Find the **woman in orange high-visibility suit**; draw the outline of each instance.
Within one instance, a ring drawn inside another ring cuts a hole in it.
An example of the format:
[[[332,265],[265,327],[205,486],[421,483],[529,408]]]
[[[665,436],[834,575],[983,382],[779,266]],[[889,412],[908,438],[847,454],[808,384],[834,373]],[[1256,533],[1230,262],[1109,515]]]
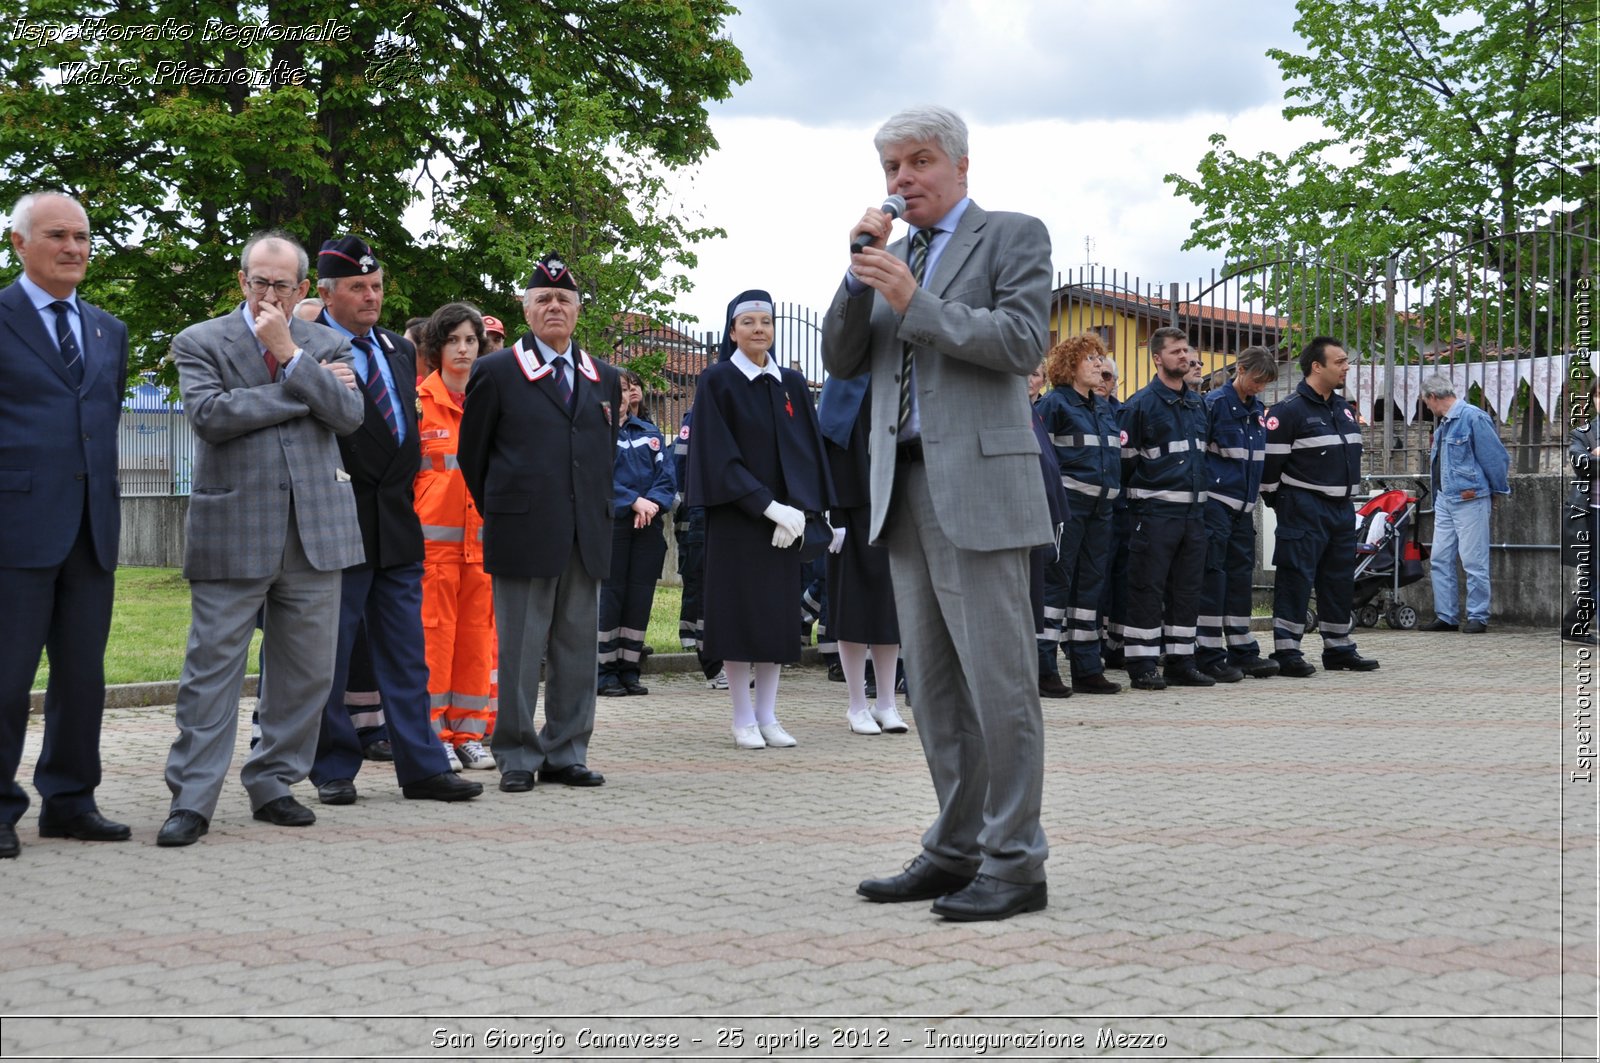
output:
[[[483,570],[482,524],[457,463],[457,445],[467,379],[485,340],[480,312],[466,303],[450,303],[436,310],[425,326],[423,356],[432,372],[419,384],[417,403],[421,464],[413,492],[425,542],[422,609],[433,728],[453,758],[469,769],[494,769],[495,762],[483,743],[492,730],[495,712],[491,684],[496,651],[491,579]]]

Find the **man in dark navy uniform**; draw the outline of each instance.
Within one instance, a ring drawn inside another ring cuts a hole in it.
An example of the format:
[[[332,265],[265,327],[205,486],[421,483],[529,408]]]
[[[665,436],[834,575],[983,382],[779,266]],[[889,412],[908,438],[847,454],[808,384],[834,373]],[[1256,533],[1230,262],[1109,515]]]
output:
[[[1361,479],[1362,434],[1353,409],[1336,391],[1343,386],[1351,359],[1335,339],[1320,335],[1309,342],[1298,359],[1304,378],[1292,395],[1267,410],[1267,450],[1260,492],[1277,515],[1277,540],[1274,557],[1277,574],[1274,592],[1274,653],[1284,677],[1305,678],[1317,672],[1301,651],[1310,592],[1316,586],[1324,668],[1369,671],[1379,668],[1378,660],[1361,657],[1351,636],[1356,534],[1353,501]]]

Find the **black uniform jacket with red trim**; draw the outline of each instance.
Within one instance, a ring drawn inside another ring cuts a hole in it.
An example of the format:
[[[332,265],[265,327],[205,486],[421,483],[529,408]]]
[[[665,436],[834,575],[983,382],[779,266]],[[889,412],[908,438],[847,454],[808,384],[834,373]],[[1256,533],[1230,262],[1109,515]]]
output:
[[[463,476],[484,521],[484,568],[493,575],[524,578],[554,578],[564,570],[575,544],[585,571],[599,581],[609,574],[612,534],[612,479],[621,394],[618,370],[578,350],[571,405],[562,400],[552,371],[530,336],[475,361],[467,388],[457,456]]]

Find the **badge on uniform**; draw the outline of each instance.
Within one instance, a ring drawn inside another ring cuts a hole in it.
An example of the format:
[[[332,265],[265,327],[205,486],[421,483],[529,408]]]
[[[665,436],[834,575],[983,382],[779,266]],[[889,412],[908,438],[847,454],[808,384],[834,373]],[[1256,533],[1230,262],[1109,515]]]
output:
[[[690,426],[686,424],[679,429],[678,438],[684,440],[688,440],[690,436]]]
[[[1280,421],[1274,416],[1267,418],[1266,425],[1269,430],[1275,430],[1279,427]]]
[[[654,437],[647,437],[647,444],[652,451],[660,451],[660,441]]]

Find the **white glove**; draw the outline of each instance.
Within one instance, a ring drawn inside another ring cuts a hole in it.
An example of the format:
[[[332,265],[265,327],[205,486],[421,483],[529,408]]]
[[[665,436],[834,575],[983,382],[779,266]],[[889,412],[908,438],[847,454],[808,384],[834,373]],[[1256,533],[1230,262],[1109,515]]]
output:
[[[833,531],[832,539],[827,551],[832,554],[838,554],[842,549],[846,533],[846,529],[842,528],[835,528]]]
[[[793,545],[800,537],[789,531],[783,524],[777,524],[775,528],[771,542],[772,546],[781,549],[785,549]]]
[[[773,500],[766,508],[763,515],[774,522],[778,527],[788,533],[788,540],[781,545],[787,546],[803,534],[806,522],[804,512]],[[774,545],[780,545],[775,536]]]

